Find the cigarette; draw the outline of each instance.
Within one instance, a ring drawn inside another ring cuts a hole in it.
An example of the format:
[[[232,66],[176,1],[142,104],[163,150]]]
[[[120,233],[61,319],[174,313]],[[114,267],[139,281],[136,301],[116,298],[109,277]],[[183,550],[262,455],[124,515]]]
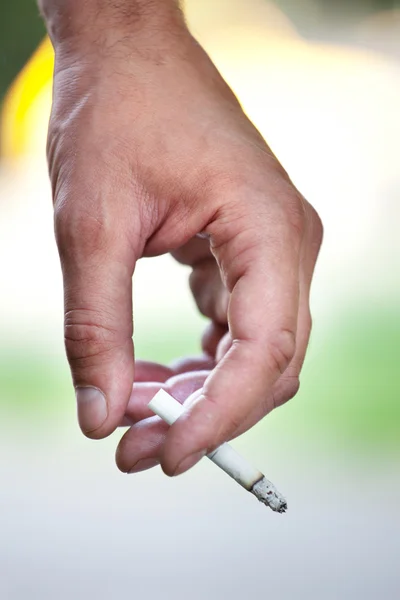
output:
[[[283,513],[287,510],[287,503],[285,499],[270,481],[259,471],[253,467],[239,454],[229,445],[229,444],[225,443],[206,456],[244,488],[255,496],[261,502],[276,512]],[[184,407],[164,390],[160,390],[153,398],[148,405],[151,410],[168,424],[171,425],[184,413]]]

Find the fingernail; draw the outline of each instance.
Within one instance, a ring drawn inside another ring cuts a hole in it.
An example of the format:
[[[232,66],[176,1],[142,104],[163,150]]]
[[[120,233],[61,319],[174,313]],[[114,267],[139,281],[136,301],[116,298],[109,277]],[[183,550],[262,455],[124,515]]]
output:
[[[174,477],[179,475],[190,469],[192,467],[200,460],[206,455],[206,451],[202,450],[191,455],[182,460],[178,465],[176,469],[173,474]]]
[[[185,410],[189,410],[187,409],[192,408],[198,403],[200,403],[203,401],[204,397],[202,388],[198,390],[197,390],[190,395],[185,401],[184,404]]]
[[[78,413],[78,418],[81,429],[85,433],[89,433],[98,429],[105,421],[108,415],[108,410],[106,400],[104,394],[99,389],[92,387],[76,387],[76,394]]]
[[[159,465],[159,461],[156,459],[149,458],[147,459],[143,459],[138,461],[128,472],[130,474],[137,473],[154,467]]]

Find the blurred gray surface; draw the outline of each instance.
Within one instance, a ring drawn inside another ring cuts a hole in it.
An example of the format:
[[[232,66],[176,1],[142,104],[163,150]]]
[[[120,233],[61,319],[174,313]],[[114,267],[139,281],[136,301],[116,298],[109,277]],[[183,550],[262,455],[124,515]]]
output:
[[[121,475],[113,465],[112,456],[115,439],[98,444],[80,438],[79,434],[42,437],[40,446],[34,432],[24,427],[19,438],[2,436],[0,467],[2,475],[0,506],[0,597],[5,600],[102,599],[114,598],[229,599],[256,597],[285,599],[398,599],[400,590],[399,560],[400,534],[398,509],[400,497],[399,468],[387,458],[376,458],[367,471],[365,455],[359,465],[355,456],[333,462],[331,458],[296,452],[280,458],[263,456],[262,448],[250,450],[250,458],[257,461],[288,497],[290,511],[285,515],[277,515],[268,510],[206,460],[186,476],[171,481],[158,470],[135,476]]]

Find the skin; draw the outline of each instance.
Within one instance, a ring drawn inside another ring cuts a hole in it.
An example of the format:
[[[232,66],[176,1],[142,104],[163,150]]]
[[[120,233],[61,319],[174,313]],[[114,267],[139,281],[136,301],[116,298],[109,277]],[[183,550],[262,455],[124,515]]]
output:
[[[95,439],[106,437],[120,425],[131,425],[118,446],[116,458],[119,469],[132,473],[159,464],[169,476],[182,473],[223,442],[249,429],[269,412],[295,395],[310,333],[309,292],[322,236],[322,225],[316,212],[296,189],[208,57],[188,31],[178,4],[171,0],[42,0],[41,6],[56,53],[53,108],[49,130],[48,153],[54,200],[56,237],[63,271],[65,296],[65,344],[78,401],[78,418],[84,434]],[[133,360],[132,277],[137,259],[171,252],[177,260],[192,267],[190,285],[199,310],[211,320],[202,340],[203,357],[187,357],[170,367]],[[161,386],[188,405],[187,411],[170,429],[148,410],[146,404]]]

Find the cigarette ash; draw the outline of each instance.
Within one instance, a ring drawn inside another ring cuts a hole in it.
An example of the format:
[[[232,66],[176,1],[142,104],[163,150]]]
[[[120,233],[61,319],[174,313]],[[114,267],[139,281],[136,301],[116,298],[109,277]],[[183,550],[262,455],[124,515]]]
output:
[[[261,502],[268,506],[274,511],[280,513],[285,513],[287,509],[287,504],[286,500],[275,487],[270,481],[264,477],[260,480],[252,487],[251,491],[257,498]]]

